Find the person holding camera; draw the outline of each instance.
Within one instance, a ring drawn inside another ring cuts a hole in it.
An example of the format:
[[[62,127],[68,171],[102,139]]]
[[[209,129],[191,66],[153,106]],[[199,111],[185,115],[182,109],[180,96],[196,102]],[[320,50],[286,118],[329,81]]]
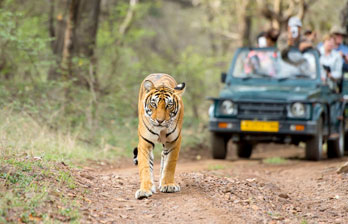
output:
[[[300,50],[298,51],[303,52],[307,49],[313,48],[313,43],[311,42],[306,41],[301,35],[302,23],[300,19],[296,17],[291,17],[288,22],[287,32],[286,33],[282,33],[278,39],[277,43],[277,47],[280,51],[281,59],[288,64],[296,67],[300,67],[305,61],[306,60],[302,59],[294,61],[290,55],[291,51],[294,49]]]
[[[325,35],[323,41],[323,45],[319,48],[320,54],[321,52],[320,60],[320,64],[322,65],[324,72],[322,72],[322,76],[321,79],[326,83],[330,84],[333,89],[337,90],[339,82],[341,81],[342,75],[342,71],[343,61],[342,61],[340,53],[335,50],[334,49],[335,45],[334,38],[332,35]]]
[[[313,43],[311,42],[306,41],[301,35],[302,23],[300,19],[296,17],[291,17],[288,21],[287,33],[282,33],[278,39],[277,45],[279,50],[282,52],[292,47],[299,49],[300,51],[304,51],[306,49],[313,47]]]

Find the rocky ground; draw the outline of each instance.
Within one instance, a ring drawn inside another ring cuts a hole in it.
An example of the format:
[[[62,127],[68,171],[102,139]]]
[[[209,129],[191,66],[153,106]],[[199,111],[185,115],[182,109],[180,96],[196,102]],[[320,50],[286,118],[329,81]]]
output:
[[[238,160],[231,155],[225,161],[207,159],[204,152],[188,156],[193,160],[183,159],[178,165],[176,177],[177,181],[181,185],[182,191],[174,194],[156,193],[150,199],[138,200],[134,199],[134,193],[138,189],[139,181],[137,167],[131,166],[131,161],[127,162],[120,168],[112,168],[108,165],[91,168],[86,168],[74,171],[74,175],[80,190],[83,194],[81,205],[81,223],[88,223],[229,223],[348,223],[348,174],[342,173],[337,173],[337,169],[347,161],[347,157],[340,160],[326,160],[319,162],[310,162],[303,160],[303,148],[266,145],[259,147],[250,160]],[[155,179],[158,180],[159,165],[155,166]],[[271,157],[277,159],[266,159]]]

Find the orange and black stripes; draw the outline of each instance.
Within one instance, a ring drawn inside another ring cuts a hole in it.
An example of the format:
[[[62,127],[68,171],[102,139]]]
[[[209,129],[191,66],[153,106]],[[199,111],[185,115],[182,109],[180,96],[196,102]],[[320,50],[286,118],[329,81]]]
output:
[[[134,163],[138,164],[141,183],[141,187],[136,193],[135,197],[139,199],[144,197],[148,197],[152,195],[154,185],[153,176],[153,149],[156,142],[162,144],[163,148],[161,166],[160,189],[163,192],[175,192],[181,190],[174,182],[174,174],[181,144],[181,132],[183,120],[184,108],[182,100],[182,96],[185,87],[184,83],[177,85],[176,81],[169,75],[165,74],[151,74],[145,78],[140,87],[138,103],[138,115],[139,119],[138,130],[139,140],[138,147],[134,149]]]

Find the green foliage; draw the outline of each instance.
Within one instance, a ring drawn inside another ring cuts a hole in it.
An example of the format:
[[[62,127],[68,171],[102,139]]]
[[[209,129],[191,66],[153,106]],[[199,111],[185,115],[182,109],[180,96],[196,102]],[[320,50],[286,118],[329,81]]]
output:
[[[20,221],[26,223],[36,221],[52,222],[56,219],[53,215],[56,208],[54,204],[59,205],[58,207],[62,207],[61,214],[65,220],[77,220],[79,216],[78,207],[74,200],[67,200],[65,195],[57,193],[57,189],[65,190],[66,186],[71,189],[75,184],[74,179],[68,171],[64,170],[59,170],[57,164],[46,161],[42,159],[34,159],[29,156],[12,154],[9,156],[0,155],[0,223]],[[64,207],[60,206],[59,204],[64,205]]]
[[[6,7],[0,8],[0,46],[1,50],[0,63],[3,67],[0,71],[0,77],[3,76],[22,79],[27,78],[33,79],[42,78],[46,75],[48,67],[51,61],[46,58],[52,54],[47,47],[50,41],[50,39],[47,32],[43,32],[42,28],[47,18],[45,14],[28,17],[25,10],[10,11],[11,6],[13,5],[12,1],[5,1],[4,6]]]
[[[211,165],[207,168],[210,170],[222,170],[227,168],[225,166],[220,164],[215,164],[217,165]]]
[[[184,95],[185,113],[183,133],[183,150],[202,143],[207,144],[207,126],[209,101],[205,100],[207,96],[216,96],[220,88],[219,79],[220,71],[225,71],[233,53],[231,49],[236,43],[220,34],[221,31],[238,30],[238,15],[233,13],[239,9],[232,5],[228,5],[228,1],[215,2],[199,1],[197,7],[182,8],[177,4],[171,2],[153,1],[139,2],[132,12],[133,17],[123,33],[119,28],[126,24],[126,18],[130,11],[129,1],[105,1],[106,6],[102,4],[93,59],[75,55],[72,60],[75,69],[71,77],[62,76],[54,80],[47,78],[50,68],[59,67],[55,59],[60,55],[53,55],[48,25],[51,11],[49,1],[30,1],[4,0],[0,6],[0,136],[4,154],[13,151],[17,153],[25,153],[51,160],[72,162],[90,159],[112,159],[118,156],[131,156],[133,148],[137,145],[137,110],[138,92],[141,81],[149,74],[160,72],[171,74],[178,82],[185,82],[187,87]],[[266,23],[257,17],[258,23],[257,29]],[[83,77],[85,84],[81,84],[79,77]],[[60,20],[54,17],[55,24]]]
[[[212,57],[204,57],[200,54],[195,52],[193,48],[189,47],[178,56],[179,63],[173,66],[174,68],[173,74],[175,75],[180,82],[185,82],[187,86],[184,98],[184,102],[189,111],[191,116],[197,118],[201,117],[202,109],[206,115],[207,104],[209,103],[205,98],[205,96],[216,95],[218,89],[216,83],[219,73],[217,69],[214,65],[218,60]],[[205,107],[201,107],[203,103]]]
[[[178,4],[162,1],[139,1],[134,10],[132,19],[124,31],[119,32],[129,12],[129,1],[103,1],[93,58],[87,58],[79,55],[72,58],[74,70],[70,77],[66,76],[51,48],[51,40],[49,31],[50,1],[34,1],[4,0],[0,3],[0,180],[0,223],[6,223],[10,217],[19,217],[21,222],[35,222],[35,217],[39,217],[40,222],[54,223],[50,215],[42,207],[52,201],[59,201],[61,205],[57,214],[66,217],[65,221],[78,222],[79,218],[78,205],[55,187],[63,188],[69,191],[77,187],[73,177],[70,172],[64,169],[57,169],[57,164],[62,161],[68,164],[82,163],[88,160],[113,160],[117,157],[124,156],[131,157],[133,148],[137,145],[137,114],[138,92],[141,81],[149,74],[160,72],[171,74],[178,82],[185,82],[187,87],[184,95],[185,113],[183,133],[183,150],[207,143],[208,136],[207,123],[209,102],[205,97],[217,95],[220,87],[219,80],[220,71],[226,70],[237,42],[226,37],[225,33],[237,36],[239,31],[238,5],[231,5],[229,1],[197,1],[198,7],[181,8]],[[335,19],[327,18],[318,21],[318,15],[322,15],[323,8],[318,7],[308,21],[316,28],[327,29]],[[264,26],[266,22],[255,16],[254,21],[253,33],[260,32],[259,28]],[[63,74],[55,80],[49,79],[49,70],[56,67]],[[263,161],[270,164],[284,164],[286,160],[279,158],[271,158]],[[326,15],[338,14],[335,5],[327,3],[323,9],[333,12]],[[218,165],[208,168],[214,170],[226,168]],[[88,83],[81,84],[80,76]],[[59,20],[54,14],[53,18],[56,24]],[[157,156],[160,150],[154,150]],[[12,222],[20,222],[17,218]]]
[[[263,163],[269,164],[273,164],[276,165],[285,164],[289,162],[288,160],[280,157],[272,157],[270,158],[265,159],[264,158]]]
[[[308,224],[308,221],[305,219],[304,218],[301,222],[301,224]]]

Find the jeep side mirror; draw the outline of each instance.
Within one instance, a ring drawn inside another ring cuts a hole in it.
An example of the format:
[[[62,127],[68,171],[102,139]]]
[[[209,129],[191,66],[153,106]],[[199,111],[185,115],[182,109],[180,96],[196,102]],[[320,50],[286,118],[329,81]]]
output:
[[[226,72],[222,72],[221,75],[221,82],[224,83],[226,82],[226,78],[227,76]]]

